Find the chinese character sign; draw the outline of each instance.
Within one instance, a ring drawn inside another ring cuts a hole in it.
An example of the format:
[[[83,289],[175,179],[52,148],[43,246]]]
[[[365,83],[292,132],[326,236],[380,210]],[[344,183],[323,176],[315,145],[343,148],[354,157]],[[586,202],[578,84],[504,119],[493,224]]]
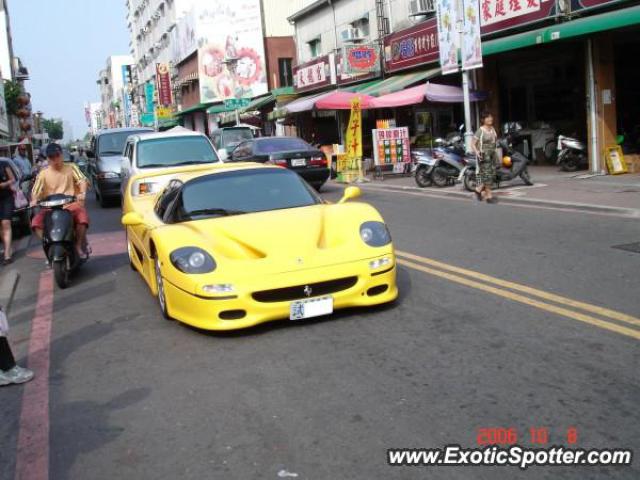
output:
[[[436,0],[437,22],[440,62],[443,74],[455,72],[458,70],[457,52],[458,34],[456,29],[457,17],[457,8],[455,0]]]
[[[373,129],[374,159],[376,165],[393,165],[404,164],[411,161],[410,156],[410,140],[408,127],[399,127],[397,128]]]
[[[154,113],[154,98],[155,88],[153,82],[147,82],[145,85],[145,97],[146,113]]]
[[[479,8],[479,0],[462,0],[463,15],[463,26],[461,50],[462,62],[462,68],[466,70],[482,67],[482,55]]]
[[[156,66],[156,77],[158,93],[159,104],[163,106],[168,106],[173,103],[171,83],[171,77],[169,63],[158,63]]]
[[[350,118],[346,134],[346,149],[345,147],[346,154],[348,159],[362,158],[362,118],[360,97],[355,96],[351,102],[351,111]]]
[[[480,0],[480,19],[483,27],[489,25],[529,14],[540,10],[542,0]]]

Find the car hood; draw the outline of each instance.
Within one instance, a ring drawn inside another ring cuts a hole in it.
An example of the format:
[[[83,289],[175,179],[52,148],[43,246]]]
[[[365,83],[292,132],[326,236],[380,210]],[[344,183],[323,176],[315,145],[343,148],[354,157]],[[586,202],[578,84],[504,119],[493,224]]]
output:
[[[97,162],[97,166],[99,171],[106,172],[121,173],[121,164],[124,158],[126,158],[121,155],[100,155]]]
[[[258,275],[284,273],[334,265],[383,255],[393,250],[390,244],[384,247],[370,247],[361,240],[359,230],[361,224],[366,221],[382,221],[381,216],[374,208],[366,204],[353,202],[346,204],[324,204],[306,207],[200,220],[158,228],[155,234],[159,253],[167,258],[173,250],[186,246],[197,246],[209,252],[214,258],[218,267],[214,273],[221,272],[227,278],[254,277]]]

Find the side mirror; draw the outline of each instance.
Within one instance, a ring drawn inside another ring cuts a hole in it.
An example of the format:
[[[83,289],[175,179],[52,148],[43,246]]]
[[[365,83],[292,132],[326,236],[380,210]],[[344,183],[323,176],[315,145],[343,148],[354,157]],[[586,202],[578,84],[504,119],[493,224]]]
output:
[[[353,186],[350,186],[346,188],[342,197],[338,202],[338,204],[341,204],[346,202],[346,201],[354,199],[360,197],[361,193],[361,189],[357,187]]]
[[[227,150],[228,149],[222,148],[220,149],[218,149],[218,155],[221,161],[227,161],[229,158],[229,154]]]
[[[122,217],[121,221],[122,225],[127,226],[132,226],[130,227],[141,225],[143,222],[143,218],[139,213],[135,212],[129,212]]]

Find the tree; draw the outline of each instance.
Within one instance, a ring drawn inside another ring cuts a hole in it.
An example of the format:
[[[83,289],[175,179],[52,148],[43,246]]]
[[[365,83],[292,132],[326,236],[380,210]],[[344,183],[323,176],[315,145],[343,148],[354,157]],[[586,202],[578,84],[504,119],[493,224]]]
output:
[[[50,139],[55,140],[62,140],[64,132],[63,127],[62,120],[56,119],[42,119],[42,125],[43,129],[48,133]]]
[[[20,87],[18,83],[13,81],[6,81],[4,86],[5,88],[5,98],[6,106],[8,114],[12,115],[16,115],[19,108],[17,97],[22,93]]]

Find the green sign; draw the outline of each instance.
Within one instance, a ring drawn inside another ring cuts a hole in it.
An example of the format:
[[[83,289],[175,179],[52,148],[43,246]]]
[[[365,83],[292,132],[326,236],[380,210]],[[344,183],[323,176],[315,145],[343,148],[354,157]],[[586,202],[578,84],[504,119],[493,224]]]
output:
[[[154,115],[153,113],[143,113],[140,118],[141,124],[144,126],[153,126],[155,122]]]
[[[250,99],[244,98],[233,98],[235,99],[230,99],[224,100],[224,104],[226,109],[231,110],[240,109],[249,105],[250,101]]]

